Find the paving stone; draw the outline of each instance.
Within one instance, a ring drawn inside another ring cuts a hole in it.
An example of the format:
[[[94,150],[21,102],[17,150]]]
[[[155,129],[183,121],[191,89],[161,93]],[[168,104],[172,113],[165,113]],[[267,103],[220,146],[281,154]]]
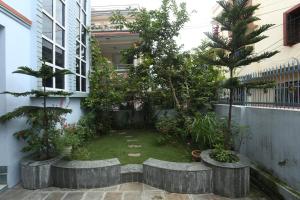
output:
[[[124,136],[127,138],[132,138],[134,136],[129,135]]]
[[[126,135],[128,133],[126,132],[119,132],[119,135]]]
[[[128,145],[129,148],[141,148],[143,146],[141,145]]]
[[[164,192],[156,191],[144,191],[142,194],[142,200],[165,200],[165,197]]]
[[[114,186],[101,188],[97,188],[90,190],[93,191],[117,191],[119,187],[119,185]]]
[[[84,196],[83,200],[101,200],[103,198],[104,194],[104,192],[86,192]]]
[[[163,190],[147,185],[148,184],[143,184],[143,190],[146,191],[150,191],[148,190],[153,191],[153,190],[156,191],[161,191]]]
[[[140,157],[141,155],[141,153],[129,153],[128,156],[131,157]]]
[[[28,196],[34,192],[31,190],[26,190],[21,188],[19,189],[11,189],[4,192],[0,194],[0,200],[17,200],[22,199]]]
[[[67,195],[62,199],[65,200],[81,200],[83,196],[84,193],[82,192],[71,192],[67,193]]]
[[[107,192],[105,195],[103,200],[122,200],[122,192]]]
[[[127,141],[128,143],[133,142],[137,142],[139,140],[135,139],[128,139]]]
[[[47,195],[48,197],[49,193],[42,192],[44,193],[40,192],[35,192],[31,194],[23,199],[24,200],[43,200]]]
[[[45,200],[61,200],[64,195],[67,193],[65,192],[51,192]]]
[[[185,194],[178,194],[172,193],[168,193],[164,196],[166,196],[166,200],[189,200],[189,196]]]
[[[228,198],[222,197],[212,194],[201,194],[199,195],[190,195],[191,198],[189,199],[194,200],[231,200]]]
[[[124,183],[126,184],[122,184],[120,187],[120,191],[133,191],[140,192],[144,189],[143,188],[142,184],[136,183]]]
[[[124,192],[123,200],[141,200],[142,198],[142,193],[140,192],[126,192],[125,194]]]

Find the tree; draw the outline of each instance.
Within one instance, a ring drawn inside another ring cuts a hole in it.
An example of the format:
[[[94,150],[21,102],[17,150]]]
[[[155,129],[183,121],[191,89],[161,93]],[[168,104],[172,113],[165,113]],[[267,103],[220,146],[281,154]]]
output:
[[[90,86],[90,91],[88,97],[82,102],[83,106],[89,110],[95,117],[92,123],[96,124],[96,131],[98,134],[107,132],[110,128],[111,124],[110,116],[109,112],[113,109],[114,106],[118,106],[123,101],[125,92],[126,85],[122,76],[117,74],[113,66],[102,54],[99,42],[95,38],[91,38],[91,42],[92,68],[91,72],[89,76]]]
[[[26,66],[20,67],[15,71],[13,73],[23,74],[26,75],[41,79],[43,90],[33,90],[21,93],[11,92],[6,91],[1,94],[9,94],[17,97],[33,95],[38,98],[43,98],[43,106],[24,106],[17,108],[13,111],[6,114],[0,117],[0,123],[3,123],[15,118],[23,117],[24,116],[28,118],[28,122],[31,126],[31,128],[14,133],[18,137],[16,138],[21,138],[28,142],[28,146],[23,149],[25,151],[33,151],[34,153],[38,153],[39,159],[49,159],[56,151],[54,141],[55,138],[51,135],[53,129],[58,121],[60,116],[64,114],[71,113],[71,110],[59,107],[51,107],[47,106],[47,98],[50,96],[68,96],[72,94],[67,92],[61,91],[46,91],[46,84],[48,80],[54,77],[61,76],[68,74],[73,74],[68,70],[64,69],[53,72],[52,68],[43,63],[39,70],[34,70]]]
[[[230,143],[231,121],[232,115],[233,91],[236,86],[237,80],[234,76],[234,70],[240,67],[248,65],[254,62],[257,62],[264,59],[269,58],[279,52],[277,51],[266,52],[259,54],[254,53],[254,44],[268,37],[262,34],[274,25],[271,24],[266,24],[254,29],[250,28],[252,24],[260,19],[254,15],[255,11],[259,9],[259,5],[250,5],[250,0],[237,0],[227,1],[224,0],[217,3],[224,9],[214,20],[219,23],[221,27],[221,31],[228,31],[228,37],[227,37],[212,33],[206,33],[206,36],[210,39],[209,46],[215,50],[215,56],[212,60],[212,57],[202,56],[203,59],[209,64],[217,66],[223,66],[228,68],[230,77],[228,81],[230,94],[229,99],[229,108],[227,125],[228,131],[225,131],[224,140],[224,144],[225,148],[230,148]]]
[[[175,107],[179,110],[183,109],[180,100],[176,86],[179,80],[177,76],[183,65],[183,57],[180,53],[180,47],[177,45],[175,40],[183,26],[189,19],[184,2],[178,6],[174,0],[163,0],[160,9],[148,11],[145,9],[136,10],[132,12],[132,18],[136,19],[133,21],[126,21],[124,18],[116,16],[112,17],[112,22],[118,25],[123,23],[123,26],[128,28],[130,32],[139,34],[139,42],[126,51],[126,55],[133,58],[142,58],[142,63],[138,66],[133,67],[132,72],[142,71],[144,76],[145,77],[137,79],[151,81],[153,82],[147,85],[143,84],[138,85],[145,88],[151,86],[152,91],[164,89],[166,93],[170,93],[172,97]],[[121,13],[114,13],[117,15]]]

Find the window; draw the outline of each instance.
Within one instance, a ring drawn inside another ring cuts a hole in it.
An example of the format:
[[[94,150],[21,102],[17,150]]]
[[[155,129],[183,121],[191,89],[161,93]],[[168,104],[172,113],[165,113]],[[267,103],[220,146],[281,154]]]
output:
[[[86,81],[87,77],[86,60],[87,59],[86,52],[86,42],[87,38],[86,21],[86,11],[85,13],[86,7],[86,0],[79,0],[81,1],[77,1],[77,6],[76,13],[77,21],[76,30],[77,34],[76,43],[76,91],[82,92],[86,92],[87,90]]]
[[[45,14],[43,14],[43,35],[49,39],[53,40],[51,39],[53,39],[53,22],[50,17],[49,17]]]
[[[284,13],[284,45],[289,46],[291,46],[295,44],[300,43],[300,4],[296,5],[296,6]]]
[[[42,58],[46,63],[47,65],[51,67],[54,72],[61,70],[65,67],[65,32],[65,4],[63,0],[43,0],[43,19],[42,52]],[[56,89],[65,89],[65,80],[64,76],[57,76],[46,81],[46,87]]]

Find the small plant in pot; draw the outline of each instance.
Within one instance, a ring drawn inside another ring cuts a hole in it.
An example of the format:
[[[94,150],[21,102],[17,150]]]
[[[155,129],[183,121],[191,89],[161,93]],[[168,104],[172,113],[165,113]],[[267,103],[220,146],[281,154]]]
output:
[[[59,70],[53,71],[52,68],[43,63],[41,67],[37,70],[32,69],[24,66],[17,69],[14,73],[22,74],[34,77],[40,79],[42,83],[42,90],[33,90],[19,93],[6,91],[1,94],[9,94],[16,97],[31,96],[42,99],[42,106],[22,106],[17,108],[13,111],[6,114],[0,117],[0,123],[4,123],[15,118],[26,117],[28,128],[24,130],[19,131],[14,135],[19,139],[23,139],[27,145],[21,150],[31,153],[31,156],[25,159],[21,163],[21,173],[23,185],[25,188],[32,189],[47,187],[51,181],[50,170],[50,163],[55,160],[59,153],[59,146],[57,142],[61,136],[60,130],[57,130],[56,126],[61,120],[62,116],[68,113],[72,113],[70,109],[52,106],[52,107],[47,106],[47,98],[50,96],[54,96],[65,97],[71,95],[71,93],[60,91],[46,91],[46,82],[57,76],[61,77],[67,74],[73,74],[67,70]],[[45,166],[49,170],[44,170],[45,174],[39,174],[42,170],[39,166]]]

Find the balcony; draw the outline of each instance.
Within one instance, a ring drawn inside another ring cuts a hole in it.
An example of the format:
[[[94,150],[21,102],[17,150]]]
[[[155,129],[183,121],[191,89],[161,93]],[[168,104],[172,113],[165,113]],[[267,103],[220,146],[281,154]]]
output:
[[[116,31],[121,32],[128,32],[128,29],[126,27],[122,28],[123,29],[117,28],[121,25],[115,24],[108,24],[102,25],[92,24],[91,29],[92,32],[112,32]]]
[[[121,73],[127,73],[129,70],[131,66],[132,68],[133,64],[117,64],[115,68],[116,70],[116,72]]]

